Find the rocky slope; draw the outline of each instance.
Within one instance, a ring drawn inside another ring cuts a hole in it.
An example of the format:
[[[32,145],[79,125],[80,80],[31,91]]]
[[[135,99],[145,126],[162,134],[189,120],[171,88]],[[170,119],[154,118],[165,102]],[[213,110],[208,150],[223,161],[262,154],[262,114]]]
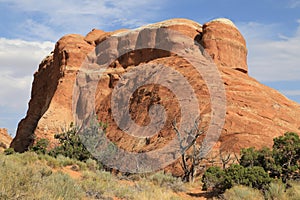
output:
[[[7,129],[3,128],[0,128],[0,151],[5,149],[9,147],[12,140],[12,137],[8,134]]]
[[[140,32],[161,28],[177,31],[201,44],[216,64],[220,73],[226,92],[226,111],[225,124],[215,149],[220,149],[238,152],[240,148],[254,146],[259,148],[272,145],[272,139],[288,131],[300,133],[300,106],[273,89],[263,85],[248,75],[246,42],[239,31],[232,22],[226,19],[214,20],[203,25],[184,19],[173,19],[139,28]],[[114,61],[107,69],[99,81],[97,87],[95,99],[95,111],[99,120],[109,123],[107,132],[110,139],[124,149],[135,152],[149,151],[165,146],[175,135],[171,124],[180,114],[180,104],[170,90],[157,85],[148,85],[140,87],[132,94],[130,101],[130,115],[134,122],[140,125],[147,125],[150,120],[148,113],[150,105],[164,105],[167,115],[166,123],[158,133],[147,139],[135,138],[120,130],[116,125],[111,112],[111,97],[113,89],[117,84],[123,74],[134,69],[138,69],[144,64],[155,65],[162,64],[176,70],[185,76],[194,90],[199,103],[202,121],[201,127],[206,127],[212,117],[210,95],[205,81],[193,67],[190,63],[173,53],[150,48],[137,50],[125,54]],[[119,30],[115,32],[106,32],[94,29],[85,36],[74,34],[64,36],[56,44],[54,51],[41,62],[38,70],[34,75],[31,97],[26,117],[19,124],[16,136],[11,144],[16,151],[23,152],[38,138],[47,138],[55,145],[54,134],[67,129],[70,123],[75,121],[72,111],[72,97],[76,76],[87,54],[93,51],[97,45],[113,36],[122,36],[123,40],[107,43],[107,49],[114,51],[114,47],[118,47],[130,42],[132,30]],[[144,39],[141,33],[138,38],[142,42],[148,42],[149,38]],[[159,43],[153,32],[153,42],[158,45]],[[131,77],[138,82],[140,77]],[[167,77],[172,81],[177,81],[172,77]]]

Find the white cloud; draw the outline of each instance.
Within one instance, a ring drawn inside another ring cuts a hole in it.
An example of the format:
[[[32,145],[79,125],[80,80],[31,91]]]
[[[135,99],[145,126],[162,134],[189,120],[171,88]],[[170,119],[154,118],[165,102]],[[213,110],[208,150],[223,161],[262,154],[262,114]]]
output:
[[[54,49],[54,43],[50,42],[30,42],[22,40],[16,39],[12,39],[0,38],[0,66],[1,74],[7,77],[14,77],[18,78],[26,76],[32,76],[33,72],[36,70],[39,63],[42,59]]]
[[[16,110],[19,108],[24,108],[24,106],[28,100],[30,93],[30,88],[32,80],[32,76],[15,77],[11,75],[12,74],[8,72],[6,73],[2,71],[0,77],[0,83],[1,87],[0,94],[1,97],[0,102],[0,106],[3,106],[8,107],[14,110]]]
[[[150,22],[159,16],[159,10],[166,0],[130,0],[126,1],[112,0],[99,0],[91,1],[87,0],[83,1],[73,0],[67,0],[63,1],[57,0],[50,1],[30,0],[23,1],[15,0],[0,0],[0,2],[4,2],[11,6],[10,8],[19,12],[30,13],[33,17],[28,17],[24,19],[20,19],[19,30],[21,31],[19,37],[23,37],[27,36],[29,40],[34,38],[43,39],[48,39],[56,41],[58,38],[67,33],[78,33],[85,34],[93,28],[106,29],[115,29],[115,26],[123,26],[133,28]]]
[[[130,0],[126,1],[108,0],[97,0],[93,1],[87,0],[67,0],[63,1],[57,0],[48,1],[32,0],[21,1],[17,0],[0,0],[0,6],[5,5],[7,12],[16,13],[15,18],[9,32],[9,38],[20,38],[23,40],[11,40],[4,38],[0,38],[0,84],[1,88],[0,93],[0,127],[5,127],[9,129],[10,133],[14,133],[18,122],[25,115],[27,108],[27,104],[30,97],[31,85],[34,71],[36,71],[41,60],[54,49],[54,44],[50,42],[28,42],[31,41],[56,41],[62,36],[69,33],[87,34],[91,29],[96,28],[108,31],[117,29],[121,26],[132,28],[151,22],[159,17],[159,11],[166,0]]]
[[[291,36],[283,36],[281,28],[280,30],[280,25],[273,24],[269,25],[254,23],[252,22],[244,24],[239,25],[241,31],[244,35],[246,39],[247,43],[248,53],[248,59],[249,73],[254,77],[260,81],[285,81],[300,80],[300,20],[298,30]]]
[[[18,37],[31,39],[33,38],[37,38],[40,40],[50,40],[54,41],[58,40],[60,36],[58,36],[56,32],[51,28],[48,26],[37,22],[31,19],[28,19],[23,22],[24,23],[19,24],[18,30],[22,30],[21,33],[29,33],[29,35],[28,36],[23,34],[23,36],[19,35],[18,36]]]
[[[30,96],[31,86],[34,71],[36,71],[41,60],[53,50],[54,44],[50,42],[31,42],[20,40],[13,40],[2,38],[0,38],[0,84],[1,88],[0,93],[0,107],[4,109],[11,114],[16,115],[16,113],[22,113],[25,115],[27,108],[27,104],[29,100]],[[19,119],[10,119],[15,121],[15,124],[17,124]],[[1,121],[4,116],[0,115]],[[11,129],[13,127],[6,127]]]

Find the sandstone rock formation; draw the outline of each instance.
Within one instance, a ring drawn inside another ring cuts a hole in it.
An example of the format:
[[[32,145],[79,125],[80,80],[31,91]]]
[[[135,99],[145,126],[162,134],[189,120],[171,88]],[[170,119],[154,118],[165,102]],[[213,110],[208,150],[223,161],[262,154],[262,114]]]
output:
[[[1,151],[9,147],[12,140],[12,137],[8,134],[7,129],[4,128],[0,128],[0,151]]]
[[[300,106],[273,89],[263,85],[248,75],[246,42],[240,32],[230,20],[224,19],[214,20],[203,25],[184,19],[173,19],[139,28],[140,32],[152,30],[154,28],[165,28],[176,31],[195,40],[202,45],[216,64],[223,80],[226,91],[226,117],[221,136],[215,148],[238,152],[240,148],[254,146],[259,148],[272,145],[272,139],[288,131],[300,133]],[[109,124],[107,131],[108,138],[126,150],[136,152],[150,151],[162,147],[170,141],[175,135],[171,124],[180,114],[179,103],[172,92],[164,87],[156,85],[148,85],[138,88],[133,94],[130,101],[130,111],[131,117],[138,125],[147,125],[150,119],[148,114],[150,105],[163,105],[168,116],[166,123],[160,132],[147,140],[133,137],[118,129],[111,113],[111,96],[113,89],[124,74],[138,68],[146,63],[151,65],[164,64],[184,75],[192,86],[198,99],[202,122],[201,126],[205,127],[211,119],[211,105],[209,91],[203,79],[189,63],[176,54],[156,49],[143,49],[127,53],[120,57],[111,64],[99,81],[95,98],[95,111],[99,120]],[[72,97],[76,76],[88,53],[94,51],[95,46],[113,36],[121,35],[125,36],[133,32],[129,30],[122,30],[108,33],[94,29],[86,37],[74,34],[64,36],[57,42],[53,53],[43,60],[34,76],[34,80],[27,115],[19,124],[16,136],[11,145],[16,151],[23,152],[38,138],[47,138],[55,145],[53,135],[68,128],[69,124],[75,120],[72,111]],[[114,46],[121,46],[129,41],[123,40],[115,43],[109,43],[107,48],[112,50]],[[144,39],[141,34],[140,40],[145,42],[150,38]],[[155,38],[155,34],[152,39],[156,42]],[[170,81],[175,81],[170,76]],[[139,81],[138,76],[135,81]]]

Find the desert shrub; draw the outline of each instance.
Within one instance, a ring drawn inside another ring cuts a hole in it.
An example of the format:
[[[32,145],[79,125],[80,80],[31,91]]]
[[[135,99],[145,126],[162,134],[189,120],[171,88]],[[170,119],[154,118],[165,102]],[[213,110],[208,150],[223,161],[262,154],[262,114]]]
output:
[[[56,158],[56,159],[60,164],[60,166],[67,166],[75,164],[75,161],[77,160],[73,159],[69,158],[71,157],[66,157],[63,155],[59,154]]]
[[[224,170],[219,167],[210,167],[204,174],[202,178],[203,186],[204,190],[210,189],[218,193],[223,192],[227,189],[229,189],[236,185],[243,185],[255,188],[260,189],[267,185],[271,182],[271,178],[269,177],[268,173],[264,171],[262,167],[256,167],[258,166],[250,167],[246,168],[240,165],[234,164]]]
[[[78,184],[68,175],[61,172],[57,172],[45,179],[44,187],[43,187],[52,198],[48,198],[51,199],[82,199],[83,195],[83,191],[79,184]]]
[[[299,172],[300,170],[300,141],[299,136],[295,133],[285,133],[284,135],[274,139],[274,144],[272,149],[266,148],[266,147],[259,150],[252,148],[242,149],[241,153],[241,157],[239,161],[240,165],[234,164],[228,168],[223,170],[218,167],[211,167],[207,169],[202,178],[203,186],[204,190],[212,190],[215,192],[220,193],[237,185],[243,185],[258,189],[265,192],[265,196],[269,199],[292,198],[286,196],[293,191],[298,191],[293,187],[285,189],[289,180],[295,180],[300,178]],[[292,196],[298,197],[296,192],[294,192]]]
[[[259,166],[264,168],[265,171],[269,172],[270,177],[275,178],[281,178],[285,182],[292,179],[299,178],[300,154],[300,141],[299,136],[295,133],[288,132],[281,136],[273,139],[274,142],[272,150],[266,147],[260,150],[255,150],[254,148],[242,149],[241,154],[240,164],[245,167]]]
[[[60,155],[81,161],[85,161],[90,158],[92,158],[92,156],[81,141],[80,137],[77,133],[77,128],[72,125],[71,125],[69,130],[60,134],[55,134],[55,139],[59,140],[60,145],[56,147],[49,152],[50,155],[55,157],[59,155]]]
[[[273,200],[287,200],[287,196],[285,192],[286,188],[285,184],[280,181],[274,181],[270,183],[266,191],[265,192],[266,199]]]
[[[261,167],[267,172],[269,172],[270,177],[274,178],[276,177],[280,177],[282,170],[280,165],[276,164],[276,162],[273,155],[273,151],[269,148],[265,147],[260,150],[256,150],[256,149],[252,147],[250,148],[242,149],[241,152],[240,165],[241,165],[245,167],[250,167],[257,166]]]
[[[39,140],[31,147],[30,148],[29,150],[37,153],[38,154],[46,154],[47,152],[47,148],[49,144],[49,140],[47,139],[43,138]]]
[[[87,172],[83,172],[83,176],[82,177],[83,179],[81,183],[82,188],[86,191],[87,196],[91,197],[89,198],[96,197],[111,197],[115,196],[122,199],[134,199],[135,193],[135,188],[129,185],[123,185],[119,184],[117,178],[108,172],[102,171],[90,172],[92,171],[85,171]]]
[[[0,199],[20,199],[24,200],[39,199],[43,200],[52,199],[116,199],[114,198],[122,199],[145,200],[149,199],[176,200],[182,199],[167,187],[161,187],[160,184],[165,185],[165,183],[177,181],[168,175],[155,175],[152,179],[157,181],[156,183],[146,176],[135,182],[133,181],[120,180],[115,176],[108,172],[97,170],[89,170],[88,164],[80,161],[60,156],[58,158],[52,157],[46,154],[37,154],[34,152],[26,152],[22,154],[13,154],[9,156],[0,153]],[[69,175],[64,173],[63,165],[67,163],[75,165],[82,165],[78,171],[81,175],[80,179],[70,177]],[[56,169],[52,169],[52,165],[57,165]],[[95,162],[91,162],[93,166]]]
[[[175,177],[170,174],[166,174],[163,172],[157,172],[149,177],[148,180],[149,180],[160,187],[166,187],[171,189],[175,192],[179,192],[184,190],[184,186],[182,181],[181,178],[179,178]]]
[[[261,165],[258,158],[259,156],[259,151],[258,151],[253,147],[249,147],[251,148],[242,149],[241,152],[240,165],[244,166],[245,167],[261,166]]]
[[[138,200],[155,199],[180,199],[173,193],[174,189],[173,187],[169,185],[171,181],[171,183],[176,185],[177,179],[168,175],[166,175],[161,172],[152,175],[140,177],[138,181],[119,180],[119,179],[108,172],[98,170],[97,172],[87,171],[83,172],[82,181],[82,187],[87,193],[87,197],[92,198],[97,196],[104,197],[117,197],[121,199],[134,199]],[[181,182],[180,177],[179,180]]]
[[[160,199],[163,200],[179,200],[186,199],[186,198],[176,195],[172,192],[168,190],[164,187],[161,187],[157,186],[145,181],[146,182],[140,182],[137,184],[136,185],[137,188],[134,194],[135,194],[134,198],[132,199],[139,200]]]
[[[87,192],[87,195],[91,197],[91,196],[98,195],[98,196],[102,195],[107,191],[106,189],[113,183],[112,178],[110,173],[106,172],[100,173],[98,170],[96,173],[88,172],[90,171],[86,171],[82,173],[82,180],[81,185],[83,189]]]
[[[85,163],[86,163],[87,168],[92,171],[95,171],[101,169],[100,165],[93,159],[89,158],[90,159],[87,159]]]
[[[264,196],[263,195],[259,190],[255,189],[254,189],[250,187],[240,185],[236,185],[238,186],[235,186],[230,189],[226,190],[223,196],[225,200],[244,200],[242,199],[249,200],[264,200]]]
[[[224,186],[228,188],[230,188],[235,185],[243,185],[259,189],[262,189],[271,182],[271,178],[269,176],[267,172],[266,173],[262,167],[255,166],[253,167],[248,167],[246,168],[240,165],[232,164],[229,168],[225,169],[225,174],[226,174],[224,182]]]
[[[202,178],[203,186],[203,190],[214,190],[218,192],[223,190],[224,186],[222,185],[224,182],[225,175],[225,171],[220,168],[221,167],[215,166],[211,166],[213,167],[209,167],[205,172]]]
[[[268,200],[299,200],[300,198],[300,183],[295,181],[288,181],[288,184],[283,183],[281,180],[276,180],[271,183],[265,192],[265,198]]]
[[[8,156],[0,155],[0,199],[22,199],[26,200],[33,199],[81,199],[84,194],[80,187],[76,184],[72,178],[65,174],[59,173],[53,173],[52,169],[45,164],[47,162],[44,160],[40,160],[38,155],[32,152],[27,152],[23,154],[15,154]]]
[[[8,148],[4,150],[4,154],[6,155],[10,155],[15,153],[14,149],[12,148]]]
[[[298,176],[299,176],[300,156],[300,139],[297,133],[286,132],[284,135],[274,139],[273,152],[273,156],[277,165],[282,167],[281,168],[281,175],[283,179],[284,183],[287,180],[293,179]]]
[[[287,188],[286,193],[289,200],[299,200],[300,198],[300,182],[298,181],[289,181],[288,184],[290,187]]]
[[[274,143],[273,148],[271,149],[265,147],[260,150],[255,150],[254,148],[242,149],[241,154],[240,164],[245,167],[259,166],[264,168],[265,171],[269,173],[270,177],[282,179],[284,183],[285,181],[300,178],[299,172],[300,168],[300,141],[299,136],[295,133],[288,132],[281,136],[273,139]]]

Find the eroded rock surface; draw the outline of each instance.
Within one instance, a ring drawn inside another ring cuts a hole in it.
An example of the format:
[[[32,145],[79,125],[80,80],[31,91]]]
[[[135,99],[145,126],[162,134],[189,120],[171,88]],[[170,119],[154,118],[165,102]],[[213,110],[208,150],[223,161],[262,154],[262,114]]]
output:
[[[300,133],[300,106],[273,89],[263,85],[248,75],[246,42],[240,32],[230,20],[224,19],[214,20],[203,25],[184,19],[173,19],[139,28],[140,33],[144,31],[150,31],[156,28],[165,28],[179,32],[201,44],[216,64],[225,87],[226,93],[226,113],[225,122],[220,139],[214,148],[238,152],[241,148],[253,146],[260,148],[264,146],[272,146],[272,139],[288,131]],[[156,49],[140,49],[123,55],[111,63],[97,84],[97,90],[95,98],[95,111],[99,120],[108,123],[107,135],[109,139],[125,150],[136,152],[143,152],[161,148],[176,136],[171,125],[173,121],[180,118],[180,104],[171,91],[164,87],[157,85],[148,85],[138,88],[133,94],[130,100],[130,116],[138,125],[147,125],[150,121],[148,110],[153,105],[163,105],[167,114],[166,124],[158,133],[149,138],[135,138],[120,130],[116,125],[111,112],[111,93],[124,73],[128,73],[132,70],[141,67],[146,63],[150,65],[165,65],[183,74],[187,79],[194,90],[199,103],[199,110],[201,111],[202,127],[206,127],[211,118],[211,104],[209,91],[203,79],[190,63],[174,53]],[[62,131],[68,128],[69,124],[75,120],[72,111],[72,98],[76,75],[88,53],[94,51],[95,46],[113,36],[122,35],[128,35],[128,40],[117,41],[108,43],[107,49],[113,49],[127,43],[132,39],[130,35],[134,30],[122,30],[114,32],[106,32],[94,29],[86,37],[74,34],[62,37],[57,43],[53,53],[43,60],[34,76],[31,97],[26,117],[19,123],[17,134],[11,145],[15,150],[20,152],[25,151],[37,138],[48,138],[55,145],[54,134]],[[154,33],[152,38],[143,38],[141,33],[138,41],[143,43],[153,39],[157,44],[162,41],[157,41]],[[177,81],[171,77],[167,77],[172,81]]]
[[[9,147],[12,140],[12,137],[8,134],[7,129],[4,128],[0,128],[0,151],[1,151]]]

